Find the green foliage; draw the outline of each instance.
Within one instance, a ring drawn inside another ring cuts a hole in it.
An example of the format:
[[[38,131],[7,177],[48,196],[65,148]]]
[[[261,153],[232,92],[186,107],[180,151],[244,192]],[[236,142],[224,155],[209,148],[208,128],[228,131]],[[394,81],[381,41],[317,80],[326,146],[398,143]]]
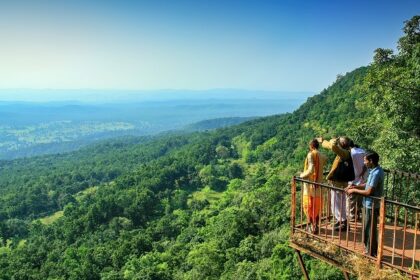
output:
[[[405,22],[404,35],[399,41],[398,48],[401,53],[391,56],[391,51],[380,49],[376,50],[374,62],[370,68],[364,81],[359,86],[364,95],[366,102],[359,107],[365,111],[367,116],[367,122],[373,123],[376,129],[369,131],[371,139],[368,139],[371,145],[383,158],[383,163],[390,168],[417,172],[420,159],[420,127],[418,123],[420,115],[420,16],[416,16]]]
[[[48,225],[54,222],[58,219],[62,217],[64,213],[63,211],[57,211],[57,212],[49,216],[45,217],[41,219],[40,220],[41,223],[45,225]]]
[[[419,169],[418,86],[419,60],[418,17],[414,17],[406,26],[406,34],[399,42],[400,53],[393,55],[386,51],[377,51],[373,65],[360,68],[339,77],[335,83],[317,95],[310,98],[294,113],[255,119],[240,125],[202,133],[111,141],[68,154],[1,162],[0,185],[0,274],[3,279],[266,279],[298,279],[302,277],[295,255],[289,245],[290,177],[301,170],[309,140],[317,136],[347,135],[366,148],[374,148],[380,153],[384,166],[415,171]],[[309,257],[306,261],[313,279],[342,279],[340,272]],[[60,213],[58,220],[52,213]]]

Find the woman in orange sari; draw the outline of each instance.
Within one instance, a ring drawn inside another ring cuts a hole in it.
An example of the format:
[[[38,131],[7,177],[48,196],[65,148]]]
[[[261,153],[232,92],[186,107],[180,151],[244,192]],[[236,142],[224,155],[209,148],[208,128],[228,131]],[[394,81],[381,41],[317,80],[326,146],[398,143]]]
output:
[[[308,223],[307,230],[313,233],[317,234],[319,230],[318,228],[319,214],[321,206],[321,192],[320,187],[308,183],[304,183],[303,190],[303,209],[307,217]],[[300,177],[307,180],[316,182],[321,183],[323,182],[323,169],[327,159],[325,155],[318,151],[319,143],[316,139],[312,139],[309,144],[309,150],[310,150],[305,159],[304,167],[304,171],[300,175]]]

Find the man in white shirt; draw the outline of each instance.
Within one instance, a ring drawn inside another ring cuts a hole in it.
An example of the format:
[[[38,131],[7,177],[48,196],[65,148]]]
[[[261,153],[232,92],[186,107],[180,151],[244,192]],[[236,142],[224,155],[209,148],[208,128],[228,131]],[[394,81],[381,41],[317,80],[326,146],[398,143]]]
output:
[[[366,182],[366,179],[368,174],[367,169],[364,164],[364,158],[366,151],[358,146],[350,139],[349,145],[350,147],[350,151],[353,163],[355,179],[347,184],[350,186],[359,186]],[[356,204],[357,206],[357,216],[359,216],[361,212],[361,197],[356,194],[351,194],[346,196],[346,214],[349,221],[354,221],[359,217],[356,217]]]

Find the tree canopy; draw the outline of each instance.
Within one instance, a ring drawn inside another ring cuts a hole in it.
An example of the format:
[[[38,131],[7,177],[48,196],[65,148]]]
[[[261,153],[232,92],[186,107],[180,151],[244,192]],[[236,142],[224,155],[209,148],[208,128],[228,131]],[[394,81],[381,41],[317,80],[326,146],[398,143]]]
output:
[[[340,135],[348,135],[363,147],[378,150],[384,167],[419,171],[419,77],[420,69],[419,16],[405,22],[404,35],[398,42],[399,53],[394,54],[387,50],[377,49],[372,64],[340,76],[335,83],[309,99],[293,113],[254,119],[239,125],[208,132],[177,134],[109,141],[67,154],[0,162],[0,274],[2,279],[265,279],[298,279],[302,276],[297,262],[288,244],[289,235],[290,177],[300,171],[307,151],[307,142],[317,136],[332,137]],[[329,266],[312,259],[307,259],[312,279],[341,279],[341,273]]]

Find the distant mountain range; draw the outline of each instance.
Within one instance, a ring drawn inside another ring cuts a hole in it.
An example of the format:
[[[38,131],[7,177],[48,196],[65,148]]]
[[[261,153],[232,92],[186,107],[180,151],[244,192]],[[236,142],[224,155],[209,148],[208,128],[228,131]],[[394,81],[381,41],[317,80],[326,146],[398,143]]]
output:
[[[179,130],[183,129],[189,131],[212,129],[242,122],[244,118],[263,116],[289,112],[298,107],[303,101],[303,95],[291,98],[273,99],[194,99],[184,99],[165,101],[156,101],[109,103],[102,104],[64,101],[43,103],[25,102],[0,102],[0,159],[6,159],[50,153],[60,153],[73,150],[102,139],[131,135],[135,136],[150,135],[166,131]],[[207,123],[197,123],[206,119]]]
[[[56,103],[61,104],[69,102],[73,103],[89,103],[93,104],[114,103],[178,100],[199,100],[220,99],[224,100],[229,99],[233,100],[242,99],[272,99],[279,100],[296,99],[305,100],[306,98],[315,94],[314,92],[296,91],[275,91],[253,90],[229,89],[191,90],[174,90],[170,89],[160,90],[109,90],[87,89],[75,89],[71,90],[57,89],[0,89],[0,101],[10,101],[14,102],[18,101]]]

